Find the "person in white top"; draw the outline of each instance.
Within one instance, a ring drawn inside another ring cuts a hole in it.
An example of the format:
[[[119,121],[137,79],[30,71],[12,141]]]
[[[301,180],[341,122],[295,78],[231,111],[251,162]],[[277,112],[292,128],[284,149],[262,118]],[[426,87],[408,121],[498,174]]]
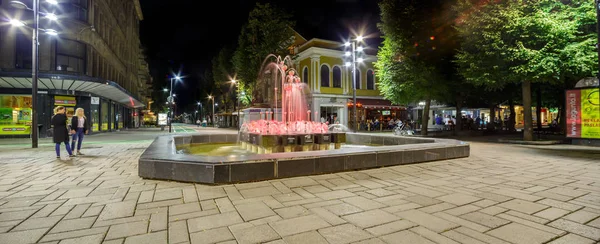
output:
[[[82,108],[77,108],[75,114],[76,115],[72,117],[71,122],[71,130],[72,138],[71,149],[75,151],[75,143],[77,139],[77,155],[83,155],[80,151],[81,148],[84,135],[89,133],[88,129],[88,125],[86,116],[84,114],[84,109]]]

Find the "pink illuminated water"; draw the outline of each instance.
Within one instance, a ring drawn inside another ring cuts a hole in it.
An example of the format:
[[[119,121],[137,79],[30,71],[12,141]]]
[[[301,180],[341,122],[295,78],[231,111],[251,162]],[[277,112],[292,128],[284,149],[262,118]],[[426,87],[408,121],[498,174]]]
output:
[[[266,134],[311,134],[328,132],[328,124],[315,121],[311,121],[311,112],[308,108],[306,97],[309,90],[306,84],[301,81],[294,68],[288,68],[293,66],[293,62],[289,56],[282,59],[280,56],[270,55],[264,60],[259,79],[269,79],[275,82],[271,91],[274,98],[272,103],[270,104],[275,111],[281,111],[281,114],[275,115],[271,110],[261,114],[260,120],[251,121],[243,124],[241,130],[243,132]],[[316,112],[314,118],[319,118],[318,113]]]

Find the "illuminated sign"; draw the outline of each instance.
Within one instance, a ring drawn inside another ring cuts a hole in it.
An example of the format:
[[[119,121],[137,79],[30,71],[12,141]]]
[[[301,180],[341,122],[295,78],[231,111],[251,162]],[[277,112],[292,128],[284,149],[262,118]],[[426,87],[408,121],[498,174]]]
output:
[[[574,138],[596,139],[600,139],[600,88],[586,88],[588,89],[574,90],[567,90],[566,93],[567,130],[567,137]]]
[[[54,96],[55,102],[54,104],[57,106],[76,106],[76,102],[75,97],[67,96]]]
[[[162,125],[167,125],[168,121],[167,123],[167,114],[165,113],[159,113],[158,116],[158,125],[164,126]]]

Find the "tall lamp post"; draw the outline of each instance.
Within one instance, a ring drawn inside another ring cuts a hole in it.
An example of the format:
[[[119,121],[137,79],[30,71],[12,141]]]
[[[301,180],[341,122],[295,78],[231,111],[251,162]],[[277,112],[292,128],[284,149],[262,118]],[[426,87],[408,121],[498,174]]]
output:
[[[169,105],[170,116],[169,123],[169,133],[173,132],[172,131],[173,110],[173,105],[174,101],[173,96],[173,84],[174,80],[178,80],[177,81],[181,80],[181,77],[179,76],[175,76],[170,79],[171,83],[170,88],[170,95],[168,99]]]
[[[240,99],[239,86],[236,80],[234,79],[230,81],[236,86],[236,106],[238,111],[237,118],[238,121],[237,125],[238,133],[239,133],[241,125],[240,118],[240,110],[239,103]]]
[[[52,29],[43,29],[39,28],[39,19],[40,13],[50,20],[57,20],[57,16],[52,13],[39,12],[40,4],[39,0],[33,0],[33,8],[31,8],[21,1],[11,1],[10,5],[15,8],[20,9],[25,9],[33,12],[34,19],[32,29],[32,102],[31,119],[32,117],[31,128],[32,148],[38,148],[38,139],[39,135],[38,128],[37,105],[38,84],[39,68],[39,62],[38,58],[39,54],[38,47],[39,43],[38,39],[39,29],[44,30],[46,34],[53,35],[58,35],[58,32]],[[14,26],[25,26],[25,24],[18,20],[13,19],[9,22]],[[48,0],[46,2],[52,5],[56,5],[59,3],[55,0]]]
[[[214,109],[215,107],[214,98],[211,94],[210,96],[209,94],[208,99],[212,100],[212,108],[211,121],[213,125],[213,127],[215,127],[215,123],[214,119],[215,121]]]
[[[352,61],[347,61],[345,65],[348,67],[352,67],[352,78],[353,100],[353,123],[356,127],[355,131],[359,130],[357,109],[356,88],[357,90],[356,83],[356,63],[363,63],[363,58],[359,57],[357,59],[357,54],[362,54],[364,48],[360,45],[357,48],[357,42],[359,45],[363,41],[363,36],[358,36],[354,39],[352,39],[343,45],[348,49],[345,53],[346,58],[351,58]]]
[[[202,114],[202,103],[201,102],[197,102],[198,107],[200,110],[200,115],[199,119],[201,119],[203,117]],[[200,123],[202,123],[202,120],[200,120]]]

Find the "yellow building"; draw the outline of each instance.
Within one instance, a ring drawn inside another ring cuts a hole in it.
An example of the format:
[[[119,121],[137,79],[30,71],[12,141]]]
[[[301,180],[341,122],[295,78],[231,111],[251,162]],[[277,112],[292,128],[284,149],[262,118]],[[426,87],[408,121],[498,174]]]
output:
[[[353,93],[352,86],[352,67],[345,66],[344,47],[343,43],[315,38],[307,41],[300,36],[300,43],[297,35],[297,44],[293,51],[296,55],[295,65],[302,80],[310,86],[311,94],[309,105],[310,111],[317,111],[318,115],[312,120],[325,120],[331,123],[338,123],[348,126],[353,119],[352,108],[353,104],[352,97]],[[383,120],[390,118],[400,118],[404,108],[399,106],[392,106],[389,101],[384,100],[378,89],[374,70],[374,62],[378,61],[375,55],[363,54],[363,63],[357,63],[356,70],[356,91],[358,120],[362,121],[378,119]]]

